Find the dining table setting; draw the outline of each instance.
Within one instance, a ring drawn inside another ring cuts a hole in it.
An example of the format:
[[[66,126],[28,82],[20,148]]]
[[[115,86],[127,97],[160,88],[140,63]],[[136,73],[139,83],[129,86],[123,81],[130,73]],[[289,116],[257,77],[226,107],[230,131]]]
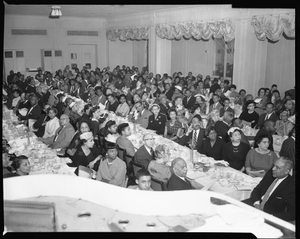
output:
[[[57,154],[58,150],[49,148],[43,142],[39,141],[36,135],[28,129],[28,127],[23,124],[19,124],[18,120],[13,111],[8,109],[4,107],[4,111],[3,118],[2,122],[3,134],[2,138],[7,140],[9,145],[9,149],[8,153],[13,154],[17,156],[23,155],[27,157],[31,166],[30,175],[37,174],[62,174],[76,176],[74,172],[76,168],[74,167],[70,167],[66,164],[72,162],[70,158],[66,157],[58,157]]]
[[[187,174],[187,178],[203,185],[205,190],[221,193],[234,198],[240,201],[249,198],[252,191],[262,178],[259,177],[255,178],[248,175],[240,171],[230,167],[229,162],[222,160],[214,160],[214,159],[189,148],[181,145],[169,139],[155,133],[155,131],[146,129],[137,124],[128,121],[132,133],[128,138],[133,144],[136,150],[143,145],[143,135],[150,133],[155,138],[154,143],[154,150],[156,146],[161,144],[166,145],[170,153],[169,160],[166,164],[170,166],[172,161],[177,157],[181,157],[186,161],[188,170]]]

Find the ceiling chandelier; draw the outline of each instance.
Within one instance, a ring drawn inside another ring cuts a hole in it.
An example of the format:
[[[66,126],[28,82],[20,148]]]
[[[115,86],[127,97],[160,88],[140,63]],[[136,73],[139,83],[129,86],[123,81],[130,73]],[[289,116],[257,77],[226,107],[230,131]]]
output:
[[[53,6],[51,7],[51,11],[49,17],[50,18],[60,18],[61,15],[62,17],[61,7],[59,6]]]

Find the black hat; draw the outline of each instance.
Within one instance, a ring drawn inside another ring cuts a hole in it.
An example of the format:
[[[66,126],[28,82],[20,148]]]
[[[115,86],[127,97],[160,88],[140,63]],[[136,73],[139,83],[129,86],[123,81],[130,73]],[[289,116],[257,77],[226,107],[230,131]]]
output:
[[[245,102],[246,107],[248,107],[249,104],[254,104],[255,107],[256,105],[256,104],[254,100],[249,100]]]

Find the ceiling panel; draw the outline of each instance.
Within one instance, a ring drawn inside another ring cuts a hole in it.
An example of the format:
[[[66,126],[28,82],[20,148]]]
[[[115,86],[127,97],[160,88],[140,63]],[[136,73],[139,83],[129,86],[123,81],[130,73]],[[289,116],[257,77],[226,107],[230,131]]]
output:
[[[181,8],[191,7],[194,5],[60,5],[63,16],[70,17],[87,17],[106,18],[115,17],[123,15],[127,15],[139,13],[156,11],[168,9]],[[51,10],[51,6],[56,6],[56,4],[52,5],[13,5],[4,3],[5,9],[5,14],[28,15],[35,15],[48,16]]]

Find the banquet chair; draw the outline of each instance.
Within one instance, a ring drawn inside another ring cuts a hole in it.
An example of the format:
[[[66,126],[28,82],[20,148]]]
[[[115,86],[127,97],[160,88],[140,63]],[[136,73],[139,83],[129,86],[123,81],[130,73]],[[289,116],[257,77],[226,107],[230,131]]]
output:
[[[126,155],[126,150],[122,148],[117,145],[118,155],[119,158],[122,159],[127,165],[126,159],[124,157],[125,153]]]
[[[129,179],[127,175],[125,175],[125,180],[123,185],[121,186],[127,188],[128,184],[128,179]]]
[[[133,161],[133,158],[130,162],[130,164],[132,168],[134,176],[134,179],[136,174],[137,172],[137,171],[143,168],[146,168],[141,164],[137,163]]]
[[[152,177],[151,178],[151,188],[155,191],[166,191],[166,187],[165,183],[156,179]]]
[[[79,177],[92,178],[91,176],[92,172],[93,171],[89,168],[81,165],[79,165],[78,175]]]

